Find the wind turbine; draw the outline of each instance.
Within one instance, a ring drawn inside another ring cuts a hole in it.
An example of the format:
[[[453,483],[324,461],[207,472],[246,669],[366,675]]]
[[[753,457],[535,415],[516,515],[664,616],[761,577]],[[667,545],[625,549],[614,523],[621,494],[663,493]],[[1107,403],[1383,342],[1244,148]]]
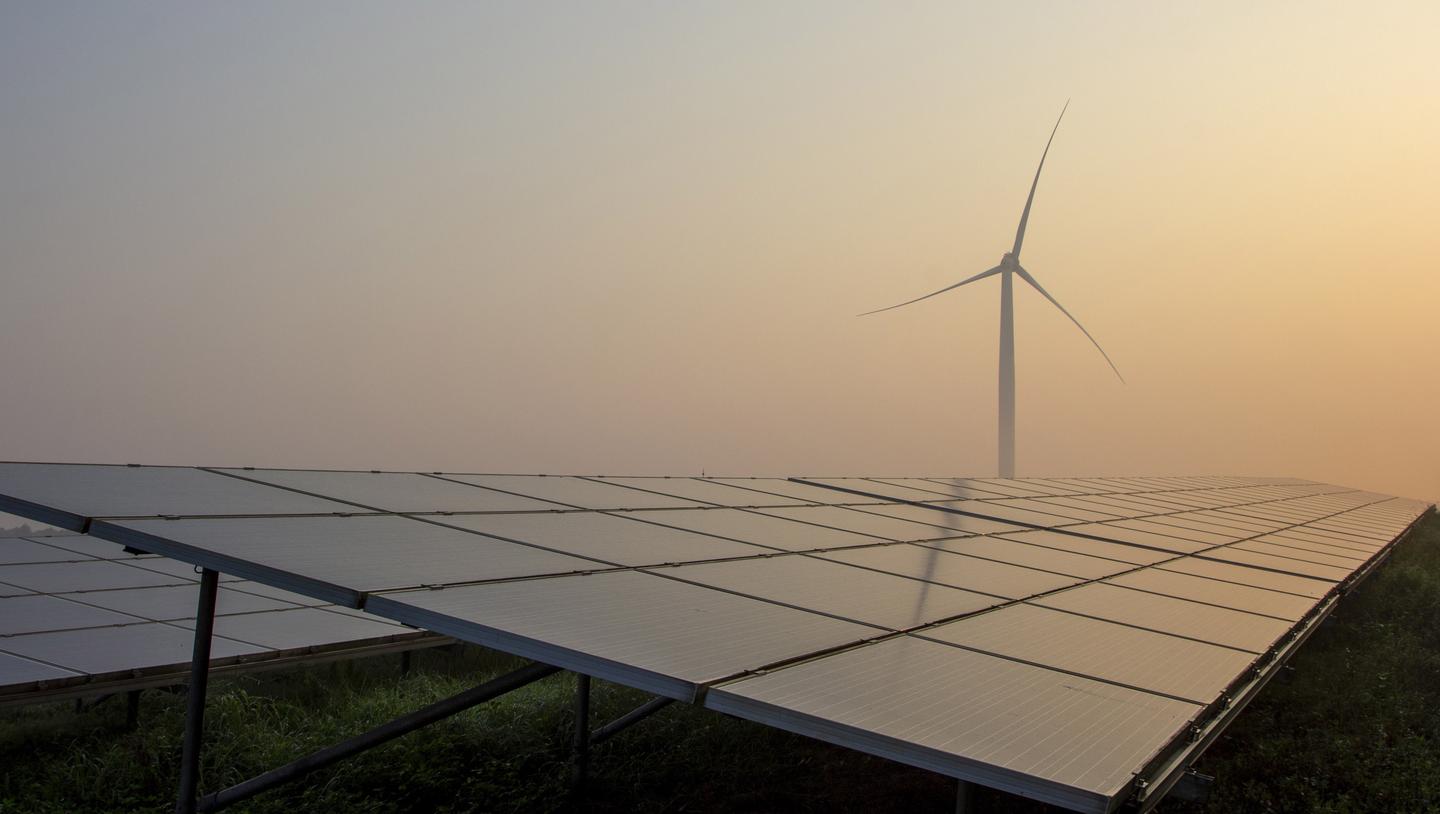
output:
[[[1044,161],[1068,105],[1067,101],[1051,133],[1033,180],[1018,226],[1012,249],[1003,255],[999,265],[932,293],[892,306],[860,314],[864,316],[902,307],[995,275],[1001,276],[1001,298],[999,360],[999,473],[1001,477],[1014,477],[1015,376],[1013,309],[1013,277],[1018,276],[1036,290],[1076,325],[1100,352],[1122,383],[1124,379],[1109,356],[1078,320],[1041,286],[1038,282],[1019,262],[1027,224]]]

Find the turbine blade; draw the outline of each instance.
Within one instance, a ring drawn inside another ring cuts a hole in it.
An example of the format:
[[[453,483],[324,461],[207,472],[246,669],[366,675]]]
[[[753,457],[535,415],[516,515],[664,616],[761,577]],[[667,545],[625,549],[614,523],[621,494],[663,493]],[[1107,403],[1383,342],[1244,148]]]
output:
[[[1030,273],[1022,267],[1016,267],[1016,273],[1043,296],[1073,322],[1100,352],[1122,383],[1126,382],[1117,367],[1097,341],[1080,322],[1040,285]]]
[[[902,307],[946,292],[951,290],[996,274],[1002,271],[1002,267],[996,266],[986,271],[934,292],[899,304],[863,313],[857,316],[870,315]]]
[[[1065,112],[1068,108],[1068,98],[1047,142],[1031,186],[1020,220],[1012,252],[1018,262],[1029,216],[1045,159],[1056,132]]]

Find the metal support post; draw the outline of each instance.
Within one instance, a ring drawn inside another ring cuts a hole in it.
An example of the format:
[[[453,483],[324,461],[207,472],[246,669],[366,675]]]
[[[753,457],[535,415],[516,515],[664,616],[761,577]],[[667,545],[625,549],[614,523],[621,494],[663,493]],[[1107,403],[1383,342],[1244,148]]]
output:
[[[576,673],[575,720],[573,747],[573,758],[571,784],[572,790],[579,790],[585,782],[589,759],[590,731],[589,727],[590,711],[590,690],[591,680],[589,675]]]
[[[411,661],[411,651],[409,650],[401,652],[400,677],[408,677],[411,671],[412,662]]]
[[[221,791],[208,795],[198,802],[198,810],[207,812],[224,808],[361,752],[460,712],[559,671],[557,667],[535,663],[403,716],[341,743],[321,750]]]
[[[200,758],[212,638],[218,581],[218,572],[206,568],[202,573],[197,608],[190,680],[187,695],[187,711],[180,771],[180,780],[176,808],[177,814],[193,814],[196,810]]]
[[[589,737],[592,745],[602,743],[615,735],[673,703],[673,699],[665,697],[656,697],[618,718],[594,730]]]
[[[138,724],[140,700],[141,694],[143,690],[138,689],[127,692],[127,704],[125,730],[132,731],[136,729]]]
[[[967,781],[959,780],[957,789],[956,808],[956,814],[974,814],[978,811],[975,800],[975,788],[973,784]]]

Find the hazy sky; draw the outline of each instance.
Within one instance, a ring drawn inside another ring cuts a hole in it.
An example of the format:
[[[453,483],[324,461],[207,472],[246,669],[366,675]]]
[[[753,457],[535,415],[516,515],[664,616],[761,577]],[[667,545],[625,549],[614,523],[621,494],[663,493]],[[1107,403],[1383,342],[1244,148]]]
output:
[[[1440,346],[1440,4],[1414,3],[629,3],[77,3],[0,1],[0,459],[571,473],[978,474],[994,473],[998,282],[993,279],[899,311],[858,319],[854,314],[917,296],[994,265],[1010,243],[1034,165],[1061,104],[1073,99],[1039,188],[1024,264],[1104,343],[1130,384],[1122,386],[1079,332],[1030,289],[1017,289],[1019,474],[1240,474],[1297,476],[1440,499],[1437,351]]]

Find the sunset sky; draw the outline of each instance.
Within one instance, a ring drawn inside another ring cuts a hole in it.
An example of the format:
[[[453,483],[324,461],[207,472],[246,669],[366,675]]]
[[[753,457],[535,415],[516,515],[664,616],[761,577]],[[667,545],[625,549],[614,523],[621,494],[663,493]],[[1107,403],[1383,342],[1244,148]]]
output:
[[[1023,263],[1103,344],[1129,382],[1122,385],[1076,328],[1029,288],[1016,289],[1019,475],[1192,474],[1288,475],[1440,500],[1440,178],[1440,3],[1407,3],[606,3],[32,3],[0,4],[0,459],[604,474],[994,474],[999,281],[991,279],[892,313],[856,318],[991,267],[1009,247],[1035,164],[1062,104],[1072,100],[1041,179]]]

